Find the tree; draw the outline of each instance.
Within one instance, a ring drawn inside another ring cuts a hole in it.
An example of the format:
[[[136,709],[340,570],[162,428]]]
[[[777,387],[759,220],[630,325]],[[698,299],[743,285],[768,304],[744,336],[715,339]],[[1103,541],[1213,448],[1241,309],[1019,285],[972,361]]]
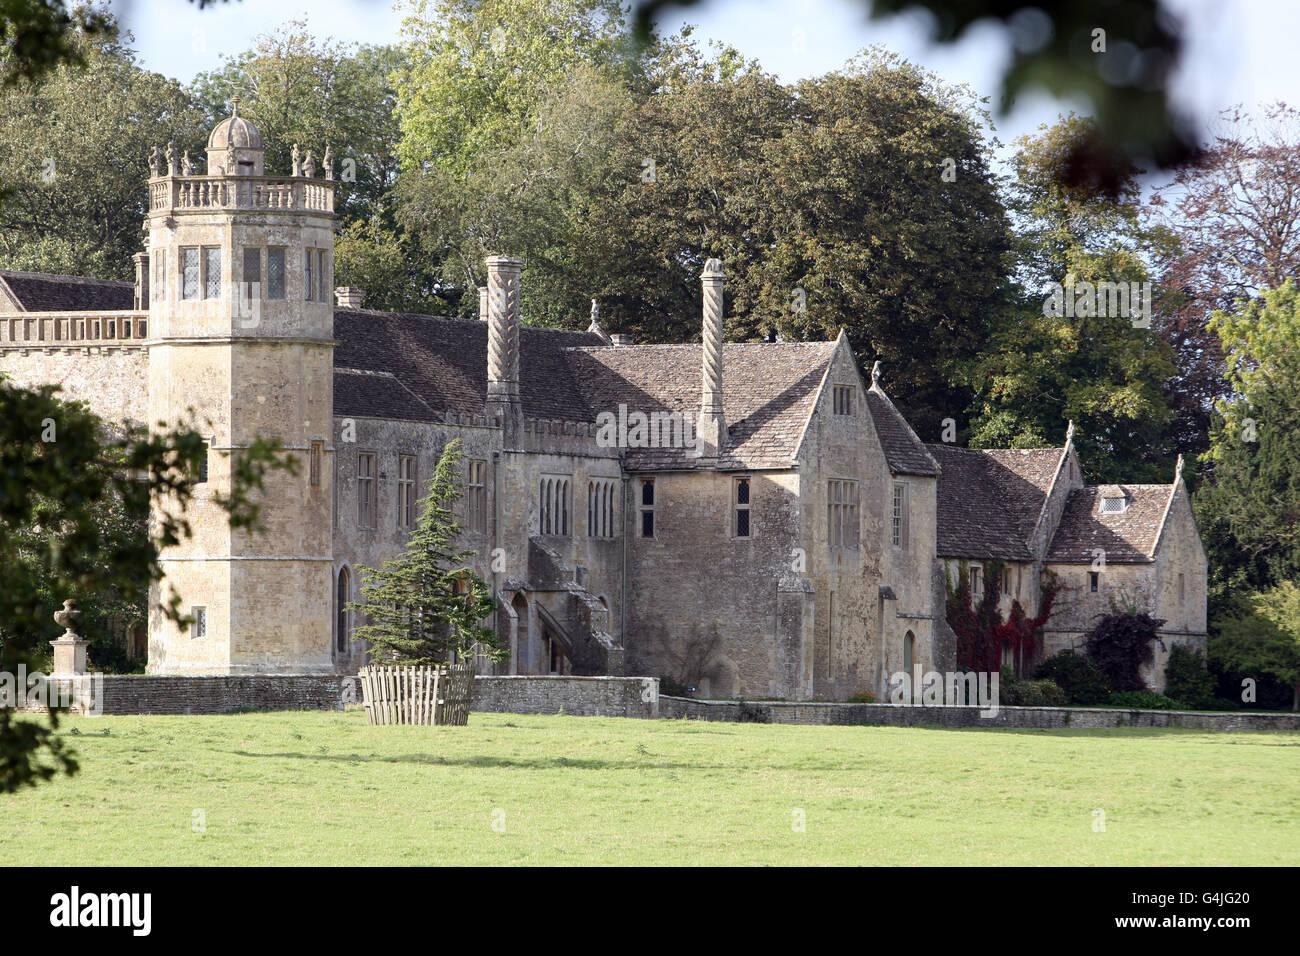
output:
[[[20,663],[32,667],[49,637],[49,618],[62,599],[114,595],[128,603],[144,601],[150,585],[163,577],[158,554],[191,535],[183,510],[191,498],[205,448],[203,436],[190,429],[165,426],[149,434],[131,427],[113,436],[105,423],[79,405],[61,401],[54,386],[23,390],[0,378],[0,671],[15,672]],[[0,711],[0,793],[35,784],[59,772],[74,773],[77,765],[57,736],[57,713],[51,712],[47,723],[17,720],[10,711]],[[231,528],[257,530],[261,505],[256,496],[268,467],[292,467],[274,445],[258,440],[232,464],[232,492],[216,499],[229,516]],[[144,514],[152,502],[165,501],[171,506],[156,512],[148,536],[118,534],[102,517],[118,501],[128,514]],[[173,620],[185,623],[176,594],[159,610]]]
[[[257,124],[266,144],[266,166],[269,175],[285,175],[291,166],[291,151],[294,143],[313,150],[319,167],[326,146],[334,150],[337,216],[344,226],[392,212],[390,192],[397,176],[399,131],[394,113],[396,94],[390,78],[405,63],[399,48],[317,41],[308,31],[305,20],[294,20],[255,40],[253,48],[227,60],[220,70],[197,75],[191,89],[207,115],[207,129],[229,114],[232,97],[240,97],[240,112]]]
[[[0,174],[9,193],[0,207],[0,267],[132,280],[132,255],[141,249],[140,225],[146,213],[147,158],[152,147],[174,140],[179,144],[198,141],[203,134],[203,117],[178,83],[140,68],[128,47],[112,32],[75,36],[80,62],[55,66],[37,79],[21,81],[0,90]]]
[[[461,473],[464,459],[459,438],[445,447],[420,506],[420,515],[402,555],[377,569],[362,568],[364,601],[348,604],[351,609],[365,616],[367,623],[356,628],[356,637],[371,642],[372,660],[415,665],[431,665],[480,652],[493,659],[501,659],[509,653],[492,628],[481,623],[496,607],[489,586],[472,572],[467,563],[473,553],[455,545],[462,529],[452,508],[462,495]]]
[[[1214,402],[1229,395],[1220,343],[1208,326],[1214,312],[1231,310],[1237,300],[1255,296],[1260,289],[1278,288],[1286,278],[1300,275],[1300,111],[1280,103],[1265,107],[1260,117],[1252,117],[1239,108],[1225,111],[1213,137],[1195,161],[1179,168],[1170,184],[1156,191],[1149,211],[1178,237],[1179,247],[1161,263],[1161,284],[1167,290],[1160,303],[1158,327],[1177,355],[1178,373],[1171,385],[1179,415],[1178,450],[1199,453],[1206,450]]]
[[[1231,610],[1217,621],[1209,643],[1210,657],[1224,669],[1247,675],[1267,675],[1292,688],[1292,710],[1300,710],[1300,586],[1289,580],[1271,589],[1238,595]]]
[[[1231,592],[1240,588],[1267,589],[1288,580],[1300,580],[1300,437],[1295,426],[1300,419],[1300,289],[1290,278],[1278,288],[1240,305],[1236,312],[1216,312],[1208,325],[1222,344],[1231,396],[1217,402],[1206,476],[1193,501],[1210,557],[1210,613],[1226,608]]]
[[[1160,0],[1115,0],[1100,7],[1094,0],[1060,0],[1047,6],[992,0],[862,0],[873,17],[924,10],[933,40],[949,43],[961,39],[972,25],[998,21],[1007,31],[1011,50],[1002,77],[1001,113],[1009,113],[1018,97],[1036,88],[1060,96],[1075,96],[1089,101],[1099,123],[1094,133],[1072,145],[1060,172],[1063,183],[1116,195],[1133,164],[1149,160],[1167,168],[1178,165],[1197,151],[1191,126],[1167,97],[1167,82],[1178,62],[1181,47],[1176,19]],[[644,43],[651,39],[656,13],[665,6],[690,6],[702,0],[640,0],[635,6],[635,32]]]
[[[580,272],[574,240],[581,229],[582,200],[610,168],[617,118],[633,96],[629,84],[641,67],[632,55],[620,5],[612,0],[567,0],[542,6],[523,0],[414,2],[403,28],[407,43],[407,66],[398,72],[401,167],[398,222],[418,243],[438,280],[437,293],[462,314],[474,314],[487,254],[506,253],[525,257],[529,272],[523,287],[523,308],[533,323],[567,326],[586,313],[591,291],[575,299],[563,281]]]
[[[1084,294],[1104,283],[1149,283],[1148,254],[1173,245],[1167,230],[1147,225],[1142,219],[1136,170],[1132,170],[1114,199],[1087,188],[1063,185],[1060,170],[1079,141],[1090,136],[1094,123],[1073,116],[1018,142],[1009,202],[1017,227],[1014,269],[1015,284],[983,351],[964,373],[975,391],[970,442],[975,447],[1038,447],[1062,444],[1069,419],[1077,425],[1076,445],[1084,470],[1096,480],[1161,481],[1171,447],[1165,432],[1173,416],[1163,386],[1175,373],[1172,350],[1160,337],[1134,323],[1141,320],[1139,297],[1130,296],[1128,314],[1105,300]],[[1066,297],[1091,304],[1086,308],[1064,308]]]

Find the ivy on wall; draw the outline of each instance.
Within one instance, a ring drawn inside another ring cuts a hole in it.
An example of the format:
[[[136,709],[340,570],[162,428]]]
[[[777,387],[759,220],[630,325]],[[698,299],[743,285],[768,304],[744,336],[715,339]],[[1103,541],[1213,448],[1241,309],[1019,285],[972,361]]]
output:
[[[1019,601],[1013,601],[1008,616],[1004,619],[999,608],[1005,561],[983,561],[983,587],[977,601],[970,584],[969,562],[962,560],[959,565],[955,583],[949,576],[947,583],[946,617],[957,638],[957,668],[991,673],[1000,670],[1005,650],[1009,649],[1016,673],[1031,662],[1041,645],[1043,629],[1051,615],[1056,597],[1061,589],[1059,581],[1051,571],[1044,572],[1040,582],[1039,614],[1031,619]]]

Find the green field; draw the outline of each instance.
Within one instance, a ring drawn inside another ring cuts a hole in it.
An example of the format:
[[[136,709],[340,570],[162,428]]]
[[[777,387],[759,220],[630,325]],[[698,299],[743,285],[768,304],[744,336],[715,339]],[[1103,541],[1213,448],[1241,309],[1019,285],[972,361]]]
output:
[[[107,717],[64,720],[83,766],[79,775],[0,799],[0,841],[10,848],[10,864],[72,865],[169,864],[1167,864],[1294,865],[1300,862],[1300,735],[1147,729],[1035,731],[785,726],[475,713],[463,728],[372,727],[354,710],[195,717]],[[1105,832],[1094,830],[1095,810],[1105,810]]]

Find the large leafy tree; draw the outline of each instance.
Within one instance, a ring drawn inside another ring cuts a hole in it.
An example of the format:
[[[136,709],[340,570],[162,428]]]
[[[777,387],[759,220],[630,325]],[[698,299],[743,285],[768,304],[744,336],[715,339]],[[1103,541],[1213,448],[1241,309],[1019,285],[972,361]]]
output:
[[[1220,341],[1225,357],[1231,395],[1217,402],[1206,476],[1193,501],[1211,559],[1210,596],[1212,612],[1226,605],[1233,591],[1245,588],[1263,589],[1300,579],[1300,437],[1296,426],[1300,419],[1300,288],[1291,280],[1241,305],[1235,312],[1216,312],[1208,325]]]
[[[1164,385],[1175,373],[1172,349],[1157,334],[1134,323],[1143,316],[1067,314],[1047,301],[1050,283],[1078,289],[1085,283],[1152,281],[1148,260],[1153,251],[1173,246],[1169,232],[1142,219],[1137,171],[1133,169],[1114,198],[1088,188],[1065,185],[1060,168],[1080,140],[1092,135],[1093,122],[1073,116],[1018,142],[1008,200],[1017,226],[1014,285],[1007,308],[1001,311],[983,353],[969,366],[969,379],[976,392],[971,427],[971,444],[983,447],[1029,447],[1061,444],[1069,419],[1078,425],[1077,447],[1086,472],[1095,480],[1164,481],[1171,444],[1166,432],[1173,415]]]
[[[1261,591],[1244,593],[1236,597],[1229,611],[1219,618],[1209,644],[1210,656],[1221,668],[1241,675],[1270,678],[1292,689],[1291,710],[1300,710],[1300,586],[1288,580],[1275,587]]]
[[[457,540],[462,530],[453,508],[462,495],[463,457],[458,438],[446,445],[420,505],[420,514],[402,555],[377,569],[363,568],[362,600],[348,606],[365,617],[366,623],[356,628],[356,637],[371,643],[371,659],[378,663],[395,662],[412,665],[432,665],[479,652],[497,660],[508,653],[493,629],[482,624],[496,606],[488,585],[471,571],[468,562],[474,553],[458,547]]]
[[[8,193],[0,207],[0,267],[124,279],[133,278],[132,255],[141,249],[140,227],[145,214],[147,159],[152,147],[174,139],[178,145],[201,138],[204,118],[178,83],[140,68],[129,48],[111,31],[70,35],[79,60],[59,65],[33,79],[25,79],[0,89],[0,182]]]
[[[292,145],[313,149],[319,169],[325,147],[333,148],[336,184],[336,212],[344,226],[389,211],[389,195],[398,170],[398,129],[394,111],[397,96],[390,77],[403,63],[399,48],[320,41],[310,34],[304,21],[290,21],[270,34],[258,37],[251,49],[227,59],[219,70],[198,75],[192,88],[207,117],[208,128],[229,114],[232,97],[240,97],[240,112],[258,124],[267,148],[266,160],[268,175],[284,175],[290,170]]]
[[[1201,453],[1206,449],[1214,401],[1229,394],[1219,342],[1208,326],[1215,310],[1231,310],[1237,300],[1249,298],[1300,274],[1300,111],[1283,104],[1272,104],[1252,116],[1239,107],[1224,112],[1207,145],[1195,161],[1178,168],[1171,183],[1155,192],[1151,212],[1177,235],[1180,245],[1162,264],[1161,282],[1165,289],[1156,323],[1178,356],[1178,373],[1170,387],[1179,412],[1176,436],[1182,451]]]

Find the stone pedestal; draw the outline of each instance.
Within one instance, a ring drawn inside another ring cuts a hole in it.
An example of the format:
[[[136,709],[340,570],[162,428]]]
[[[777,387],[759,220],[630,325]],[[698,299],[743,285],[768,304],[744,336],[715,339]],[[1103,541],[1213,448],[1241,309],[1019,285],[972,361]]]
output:
[[[51,676],[55,678],[81,676],[87,674],[87,651],[88,641],[74,635],[71,640],[65,636],[51,642],[54,651],[53,660],[53,672]]]
[[[73,677],[85,675],[87,671],[87,649],[88,642],[75,633],[74,629],[81,615],[72,599],[63,601],[63,608],[53,615],[55,622],[66,629],[59,639],[51,641],[54,652],[52,677]]]

